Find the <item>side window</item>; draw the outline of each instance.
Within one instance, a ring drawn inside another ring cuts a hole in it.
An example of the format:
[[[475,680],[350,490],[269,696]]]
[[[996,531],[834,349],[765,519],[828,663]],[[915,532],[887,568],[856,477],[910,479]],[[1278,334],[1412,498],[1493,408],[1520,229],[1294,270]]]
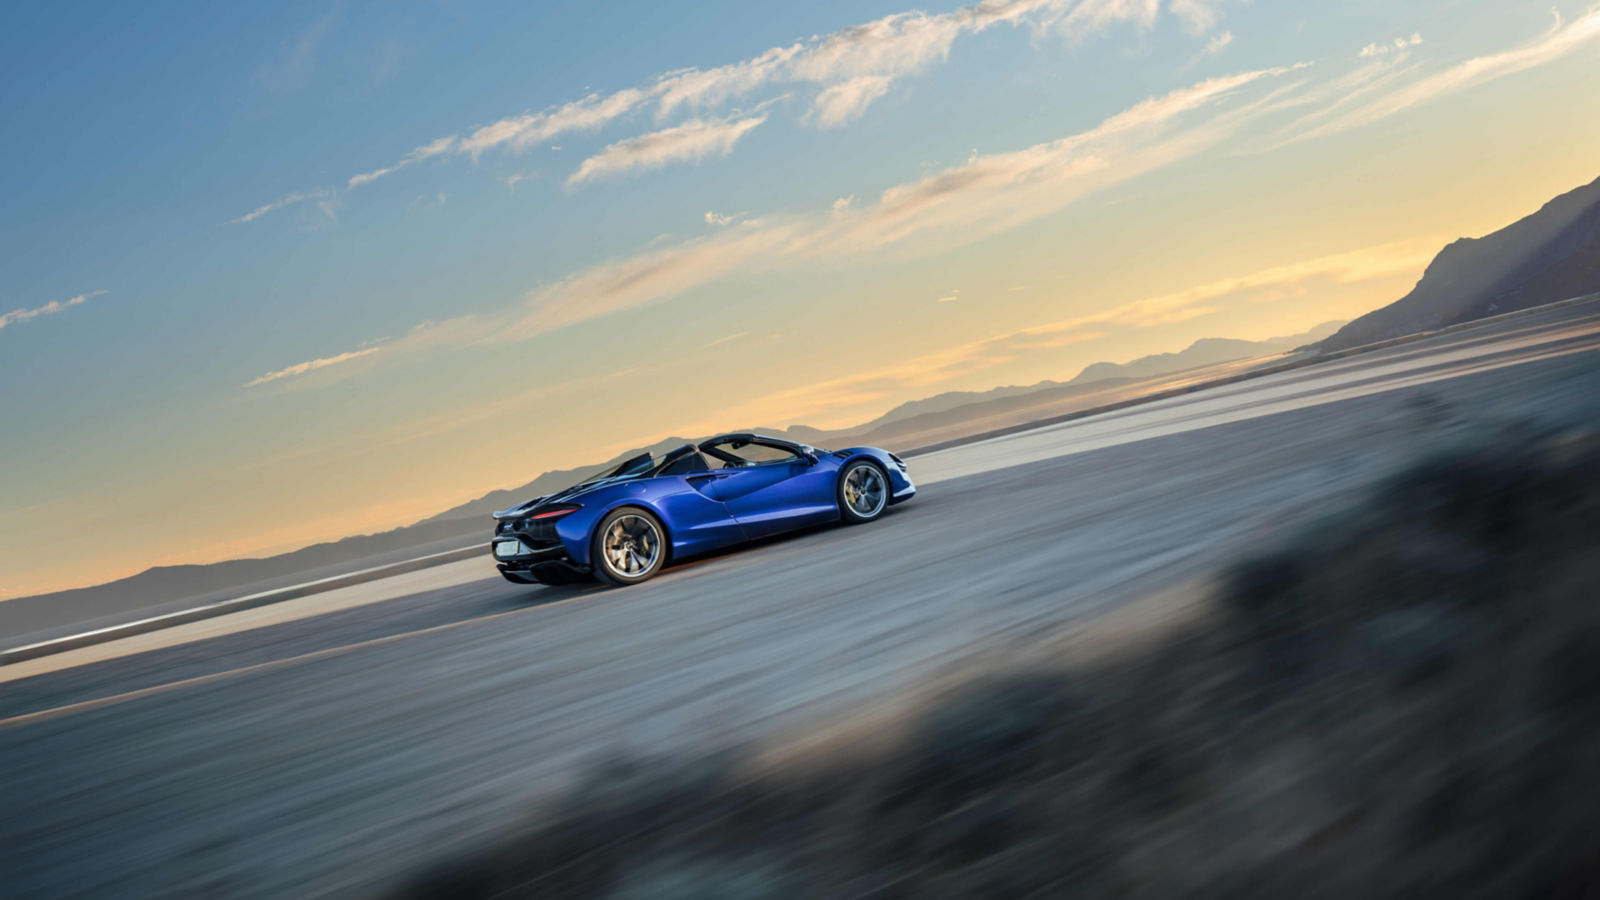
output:
[[[798,458],[796,454],[786,449],[755,443],[746,444],[736,449],[732,443],[719,445],[717,449],[744,460],[748,463],[754,465],[792,461]]]
[[[699,452],[693,452],[672,462],[661,471],[661,475],[681,475],[701,473],[708,471],[709,467]]]

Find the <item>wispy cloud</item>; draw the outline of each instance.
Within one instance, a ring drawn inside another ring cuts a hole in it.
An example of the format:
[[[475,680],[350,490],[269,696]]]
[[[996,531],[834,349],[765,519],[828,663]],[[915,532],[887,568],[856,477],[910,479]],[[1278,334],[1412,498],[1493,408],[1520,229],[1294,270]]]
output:
[[[37,307],[16,309],[0,315],[0,331],[11,325],[31,320],[38,317],[57,314],[69,308],[81,305],[89,300],[108,293],[104,290],[98,290],[74,296],[66,300],[54,300]]]
[[[1120,22],[1133,22],[1148,28],[1155,23],[1160,9],[1160,0],[1081,0],[1060,19],[1063,28],[1069,36],[1077,37],[1089,31]],[[1172,9],[1193,28],[1195,16],[1209,14],[1212,3],[1187,0],[1175,0]]]
[[[1231,31],[1224,31],[1211,36],[1204,47],[1179,69],[1180,72],[1186,72],[1206,60],[1218,57],[1231,45],[1234,39]]]
[[[622,173],[660,168],[673,163],[694,162],[711,155],[726,155],[741,138],[767,120],[767,113],[753,116],[720,120],[693,119],[680,125],[610,144],[597,154],[585,160],[567,182],[570,187],[594,179]]]
[[[1203,305],[1212,301],[1261,289],[1293,287],[1314,279],[1321,279],[1333,284],[1347,284],[1420,271],[1437,252],[1442,243],[1436,238],[1428,237],[1374,246],[1267,268],[1243,275],[1215,280],[1180,291],[1141,299],[1098,314],[1046,327],[1057,328],[1082,324],[1158,324],[1212,311]]]
[[[1222,53],[1234,40],[1232,31],[1223,31],[1210,38],[1202,52],[1205,56],[1214,58]]]
[[[341,364],[377,353],[383,348],[378,346],[374,346],[295,364],[260,376],[246,383],[244,387],[249,388],[286,378],[298,376],[317,370]]]
[[[1600,37],[1600,6],[1570,23],[1563,24],[1558,17],[1555,25],[1539,37],[1517,48],[1468,59],[1441,71],[1402,82],[1315,127],[1294,136],[1290,140],[1304,140],[1368,125],[1410,109],[1497,79],[1559,60]]]
[[[838,127],[859,118],[873,101],[883,96],[888,91],[891,79],[883,75],[863,75],[826,88],[814,100],[811,117],[818,126],[824,128]]]
[[[989,0],[945,14],[932,15],[918,11],[897,13],[787,46],[775,47],[747,60],[707,70],[689,69],[662,75],[651,89],[658,103],[658,114],[667,115],[684,106],[701,108],[719,105],[775,83],[811,84],[825,87],[869,76],[886,81],[911,74],[947,58],[953,42],[963,34],[980,32],[999,23],[1030,24],[1041,28],[1059,20],[1071,3],[1067,0]]]
[[[641,91],[631,89],[607,95],[595,93],[571,102],[539,112],[508,117],[477,128],[463,137],[454,135],[440,138],[415,148],[394,164],[372,171],[355,175],[348,180],[347,187],[352,188],[367,184],[421,161],[449,155],[464,155],[477,159],[486,151],[504,147],[523,150],[562,134],[578,131],[592,131],[633,110],[647,96]]]
[[[1061,208],[1084,195],[1205,150],[1236,130],[1255,110],[1248,105],[1206,118],[1187,128],[1175,127],[1187,117],[1220,102],[1253,83],[1291,70],[1281,67],[1214,78],[1142,102],[1084,132],[1016,151],[976,156],[958,166],[882,192],[877,204],[842,218],[840,226],[817,238],[835,252],[848,247],[863,250],[903,240],[912,235],[940,232],[966,240],[1008,229]]]
[[[1173,130],[1182,119],[1224,99],[1254,82],[1289,71],[1275,68],[1216,78],[1139,103],[1084,133],[1013,152],[973,157],[957,167],[883,192],[877,203],[860,208],[833,208],[828,216],[767,217],[693,241],[597,266],[529,295],[530,311],[514,324],[491,329],[495,340],[520,339],[609,313],[661,300],[733,273],[820,259],[838,261],[919,235],[966,243],[1058,210],[1090,192],[1205,150],[1248,120],[1251,105],[1207,118],[1188,128]]]
[[[1171,0],[1170,9],[1185,25],[1190,32],[1198,36],[1209,31],[1216,25],[1220,18],[1218,3],[1213,0]]]
[[[570,132],[594,132],[650,104],[660,120],[684,110],[704,112],[774,85],[812,85],[819,90],[808,115],[818,126],[833,127],[855,119],[895,81],[947,59],[953,42],[962,35],[979,33],[999,24],[1063,31],[1078,38],[1120,20],[1152,25],[1158,8],[1157,0],[987,0],[937,16],[918,11],[897,13],[800,42],[769,49],[753,57],[710,69],[688,68],[667,72],[644,84],[607,93],[596,92],[575,101],[500,119],[475,129],[465,136],[450,135],[417,147],[393,164],[350,177],[347,188],[367,184],[424,160],[446,155],[478,156],[492,149],[522,150]],[[1188,22],[1210,4],[1181,0],[1173,9]]]
[[[834,204],[830,210],[811,215],[763,216],[694,240],[597,265],[529,293],[523,306],[498,315],[467,316],[423,325],[393,344],[391,356],[424,348],[522,340],[585,321],[670,298],[723,277],[816,261],[840,262],[916,236],[930,238],[916,252],[928,252],[951,243],[967,243],[1061,209],[1089,193],[1202,152],[1252,120],[1275,95],[1208,111],[1256,82],[1290,71],[1274,68],[1215,78],[1138,103],[1088,131],[1014,152],[975,156],[951,169],[882,192],[877,202],[861,206]]]
[[[230,224],[241,224],[251,222],[267,214],[286,207],[309,201],[317,201],[325,214],[331,218],[333,214],[332,205],[321,205],[330,203],[333,198],[332,192],[324,189],[309,191],[299,191],[293,192],[275,201],[263,205],[237,218],[230,220]]]
[[[305,86],[310,75],[315,66],[319,48],[331,32],[336,22],[338,10],[335,9],[316,19],[299,32],[289,44],[279,59],[259,67],[258,77],[264,85],[277,90],[294,90]]]
[[[1419,45],[1424,41],[1419,33],[1414,32],[1410,37],[1398,37],[1387,43],[1371,43],[1363,47],[1359,52],[1358,56],[1362,58],[1368,58],[1402,52],[1411,47]]]
[[[390,166],[352,176],[347,180],[346,189],[352,189],[369,183],[415,163],[451,152],[455,148],[457,139],[453,137],[439,139],[414,149],[399,161]]]
[[[743,212],[728,214],[720,214],[713,211],[707,211],[704,215],[704,220],[706,224],[714,226],[723,227],[730,225],[742,219],[748,214]]]
[[[685,109],[705,111],[773,85],[811,85],[818,89],[805,118],[821,128],[834,128],[855,120],[896,81],[947,59],[955,39],[1003,24],[1082,38],[1119,21],[1153,26],[1159,9],[1158,0],[984,0],[974,5],[937,15],[916,11],[898,13],[767,51],[742,61],[710,69],[688,68],[667,72],[642,85],[607,93],[595,92],[574,101],[499,119],[462,135],[449,135],[418,146],[390,165],[348,176],[345,190],[364,186],[424,161],[449,156],[469,156],[475,160],[490,150],[521,151],[568,133],[596,131],[650,104],[660,120]],[[679,139],[686,159],[695,159],[686,131],[707,130],[710,120],[696,118],[677,126],[612,144],[567,179],[570,186],[606,172],[655,166],[654,162],[632,167],[630,160],[651,161],[652,157],[628,152],[630,143],[663,145]],[[1187,23],[1216,21],[1213,2],[1175,0],[1172,12]],[[307,191],[261,207],[234,222],[246,222],[319,193]]]

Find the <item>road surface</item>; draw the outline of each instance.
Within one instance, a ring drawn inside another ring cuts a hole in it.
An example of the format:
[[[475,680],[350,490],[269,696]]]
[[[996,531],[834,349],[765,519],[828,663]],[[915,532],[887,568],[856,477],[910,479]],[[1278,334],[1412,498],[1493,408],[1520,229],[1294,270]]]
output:
[[[945,451],[914,460],[920,496],[869,527],[822,529],[676,567],[638,588],[519,588],[500,581],[488,560],[442,566],[411,582],[378,582],[210,622],[206,631],[162,633],[0,668],[0,867],[7,896],[208,894],[298,896],[370,891],[425,861],[494,834],[599,752],[693,753],[794,734],[919,684],[974,654],[1001,652],[1210,571],[1351,499],[1353,490],[1421,453],[1503,429],[1524,430],[1577,420],[1600,421],[1600,304],[1586,304]]]

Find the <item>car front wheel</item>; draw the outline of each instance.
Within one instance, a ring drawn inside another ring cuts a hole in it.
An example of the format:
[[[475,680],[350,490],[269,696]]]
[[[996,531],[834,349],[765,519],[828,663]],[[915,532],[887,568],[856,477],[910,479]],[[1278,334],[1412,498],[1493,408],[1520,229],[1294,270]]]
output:
[[[838,501],[844,521],[851,524],[868,522],[878,518],[887,507],[890,493],[887,475],[877,466],[865,460],[858,460],[848,464],[841,473],[838,486]]]

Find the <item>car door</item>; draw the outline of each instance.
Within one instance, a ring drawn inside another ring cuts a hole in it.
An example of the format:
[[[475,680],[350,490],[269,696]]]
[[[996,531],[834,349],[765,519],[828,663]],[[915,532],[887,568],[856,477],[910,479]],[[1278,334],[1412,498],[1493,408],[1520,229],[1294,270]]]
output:
[[[674,553],[678,555],[694,555],[738,543],[746,538],[745,531],[732,515],[726,504],[719,499],[714,485],[722,473],[710,469],[698,452],[669,464],[658,477],[665,484],[682,485],[668,490],[656,503],[666,517],[673,541]]]
[[[757,538],[837,518],[833,469],[812,462],[790,447],[751,441],[741,447],[726,444],[713,448],[744,460],[744,465],[714,470],[710,487],[750,538]]]

